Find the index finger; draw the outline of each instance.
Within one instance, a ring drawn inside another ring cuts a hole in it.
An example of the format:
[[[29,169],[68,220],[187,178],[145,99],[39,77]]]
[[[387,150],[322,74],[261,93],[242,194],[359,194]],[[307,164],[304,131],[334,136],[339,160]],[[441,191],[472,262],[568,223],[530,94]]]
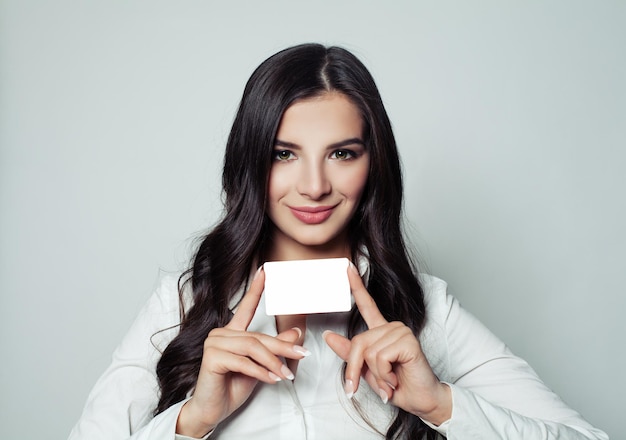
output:
[[[378,308],[374,300],[365,287],[358,271],[354,265],[351,262],[348,269],[348,276],[353,297],[354,297],[357,307],[369,329],[387,324],[387,322]]]
[[[224,327],[236,330],[246,331],[257,309],[264,287],[265,274],[264,276],[263,266],[261,266],[255,274],[249,289],[240,302],[236,312],[230,322]]]

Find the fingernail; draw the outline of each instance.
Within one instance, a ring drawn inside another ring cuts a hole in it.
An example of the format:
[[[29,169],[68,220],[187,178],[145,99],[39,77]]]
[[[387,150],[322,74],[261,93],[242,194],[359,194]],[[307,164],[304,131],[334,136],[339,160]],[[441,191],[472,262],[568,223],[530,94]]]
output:
[[[331,333],[334,333],[330,330],[325,330],[322,334],[324,340],[325,340],[327,335]]]
[[[344,387],[344,391],[348,399],[350,399],[353,397],[354,393],[354,385],[352,380],[349,379],[345,381]]]
[[[301,329],[297,327],[293,327],[292,329],[297,331],[298,335],[299,335],[298,338],[301,338],[302,336],[302,331]]]
[[[256,280],[258,277],[260,273],[263,268],[262,264],[257,270],[254,275],[253,280]]]
[[[304,357],[311,355],[311,352],[305,348],[301,346],[297,346],[297,345],[293,347],[294,352],[295,352],[303,356]]]
[[[359,274],[360,275],[357,268],[356,267],[353,262],[350,262],[349,266],[351,270],[357,274]]]
[[[278,382],[282,380],[281,378],[272,372],[269,372],[269,377],[276,382]]]
[[[396,389],[396,387],[390,383],[389,382],[385,382],[391,389],[395,391]]]
[[[386,392],[382,389],[379,389],[379,395],[383,403],[386,404],[388,403],[388,396]]]
[[[287,366],[283,365],[281,367],[281,371],[285,377],[289,380],[294,380],[295,377],[293,373]]]

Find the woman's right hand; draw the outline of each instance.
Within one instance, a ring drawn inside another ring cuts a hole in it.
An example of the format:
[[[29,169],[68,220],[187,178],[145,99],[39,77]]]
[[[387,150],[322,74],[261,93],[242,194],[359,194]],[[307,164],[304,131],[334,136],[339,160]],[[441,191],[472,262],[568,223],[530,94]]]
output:
[[[256,273],[249,289],[241,301],[238,308],[231,321],[223,328],[217,328],[211,331],[205,341],[202,363],[193,396],[182,408],[177,422],[176,433],[197,438],[202,437],[214,429],[216,425],[229,416],[248,399],[259,380],[272,385],[281,380],[293,380],[293,374],[279,357],[301,360],[306,352],[302,347],[294,345],[303,333],[296,328],[285,331],[274,337],[264,334],[247,331],[260,300],[264,287],[265,274],[261,267]]]

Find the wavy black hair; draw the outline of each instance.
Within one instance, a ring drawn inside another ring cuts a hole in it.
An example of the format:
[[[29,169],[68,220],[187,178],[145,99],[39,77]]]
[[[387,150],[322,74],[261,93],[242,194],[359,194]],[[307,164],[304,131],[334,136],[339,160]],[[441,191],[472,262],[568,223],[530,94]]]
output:
[[[165,349],[157,366],[157,374],[160,387],[160,398],[155,415],[184,399],[195,386],[202,358],[204,340],[212,329],[225,326],[231,318],[229,304],[234,295],[247,283],[252,265],[263,263],[268,247],[272,224],[266,213],[268,183],[276,134],[284,111],[296,101],[335,92],[345,95],[358,107],[363,118],[365,146],[370,155],[369,175],[359,206],[348,226],[348,237],[353,258],[366,249],[370,265],[368,289],[386,319],[405,323],[418,336],[425,319],[423,293],[401,231],[401,219],[403,188],[400,162],[390,122],[374,80],[363,64],[351,52],[339,47],[327,47],[317,44],[304,44],[280,51],[263,62],[253,73],[247,83],[227,142],[223,167],[224,214],[219,222],[204,238],[197,250],[191,268],[181,276],[180,288],[181,296],[186,283],[191,283],[193,306],[183,312],[179,333]],[[400,409],[385,438],[435,438],[435,433],[416,417]],[[356,307],[347,325],[347,334],[351,337],[367,328]]]

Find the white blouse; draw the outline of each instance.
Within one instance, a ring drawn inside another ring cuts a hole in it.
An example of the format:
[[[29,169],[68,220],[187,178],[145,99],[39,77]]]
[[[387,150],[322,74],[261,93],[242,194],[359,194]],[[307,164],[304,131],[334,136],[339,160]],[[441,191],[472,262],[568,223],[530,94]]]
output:
[[[451,419],[435,429],[449,439],[506,439],[510,440],[569,439],[608,439],[607,435],[589,424],[545,386],[526,362],[512,354],[508,348],[446,292],[446,282],[423,274],[420,279],[424,289],[427,319],[419,340],[434,372],[440,380],[449,384],[452,390],[453,408]],[[249,400],[211,433],[210,439],[274,440],[315,439],[381,439],[395,415],[396,409],[390,404],[385,405],[363,379],[355,396],[365,420],[343,393],[340,374],[342,361],[325,343],[321,335],[325,329],[345,335],[345,313],[308,315],[304,346],[313,354],[299,361],[295,380],[271,384],[259,383]],[[70,435],[69,440],[179,440],[188,438],[175,434],[176,421],[183,403],[176,404],[154,418],[152,413],[158,401],[158,387],[155,368],[162,351],[176,335],[180,320],[177,277],[166,277],[142,310],[113,356],[112,362],[91,391],[82,415]],[[248,330],[276,336],[275,317],[266,316],[263,297]]]

